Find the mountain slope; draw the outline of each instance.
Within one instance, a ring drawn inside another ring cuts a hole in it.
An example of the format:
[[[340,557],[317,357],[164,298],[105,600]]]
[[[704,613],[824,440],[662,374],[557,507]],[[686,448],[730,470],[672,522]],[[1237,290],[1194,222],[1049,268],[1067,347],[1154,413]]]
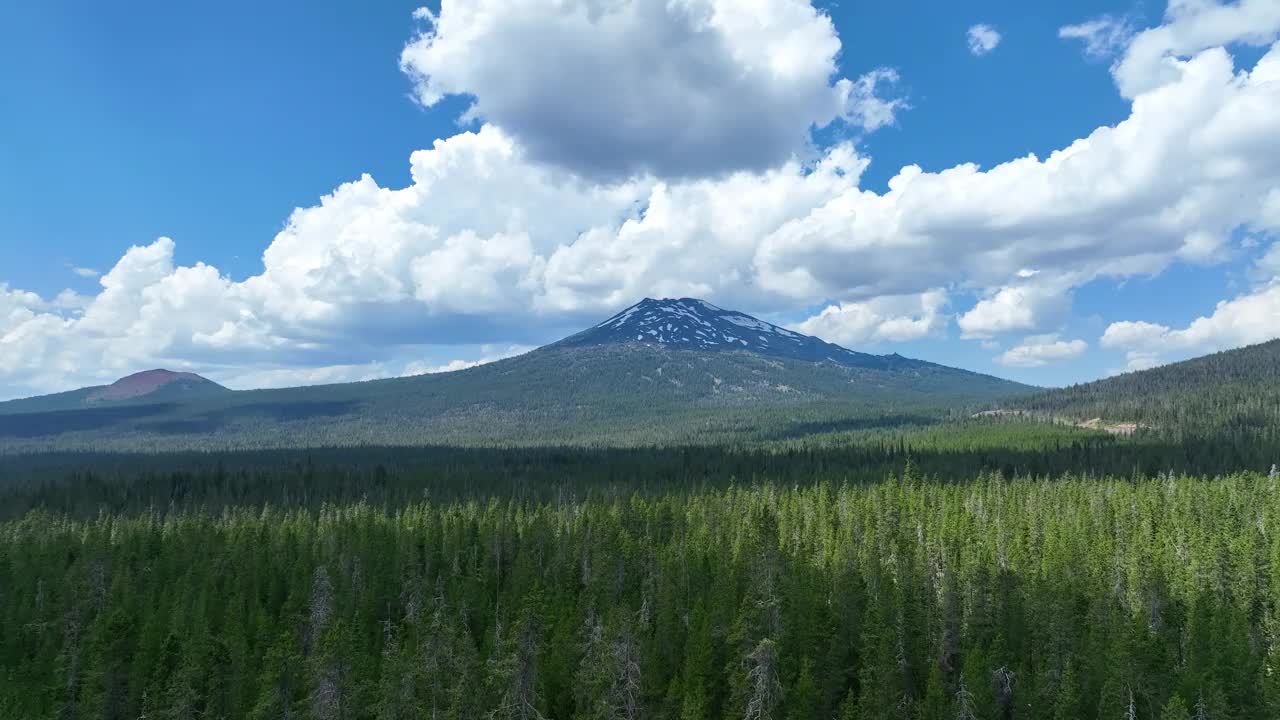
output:
[[[1105,421],[1138,423],[1158,430],[1179,431],[1280,429],[1280,339],[1265,343],[1217,353],[1142,371],[1132,372],[1088,383],[1038,393],[1007,403],[1011,409],[1084,420],[1098,417]]]
[[[643,302],[620,323],[617,316],[596,327],[524,355],[457,372],[336,385],[226,393],[190,399],[130,403],[56,413],[4,415],[0,404],[0,445],[18,449],[280,447],[370,444],[624,444],[715,442],[762,439],[833,426],[852,418],[910,417],[951,407],[984,404],[1030,391],[1028,387],[984,375],[905,358],[856,353],[737,314],[717,309],[688,310],[690,300]],[[756,335],[728,347],[691,345],[685,338],[710,337],[712,330],[722,339],[736,327],[748,327]],[[654,317],[682,317],[690,323],[677,329],[677,321],[658,323]],[[679,309],[698,316],[700,323],[680,314]]]

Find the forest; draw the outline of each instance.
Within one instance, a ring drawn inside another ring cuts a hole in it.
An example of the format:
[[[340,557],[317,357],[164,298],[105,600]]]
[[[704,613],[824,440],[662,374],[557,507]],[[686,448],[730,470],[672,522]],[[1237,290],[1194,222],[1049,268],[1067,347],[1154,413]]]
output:
[[[1280,716],[1280,479],[1268,459],[1280,457],[1258,434],[1173,446],[1150,434],[1126,438],[1049,423],[977,419],[943,424],[814,428],[812,436],[747,447],[601,448],[382,448],[156,455],[45,454],[7,457],[0,465],[0,717],[25,719],[292,718],[303,720],[442,718],[762,718],[952,719],[1267,718]]]
[[[525,501],[513,499],[418,501],[390,510],[359,502],[304,510],[268,507],[70,517],[37,512],[0,524],[0,679],[0,716],[28,718],[722,718],[1261,718],[1280,713],[1277,631],[1280,503],[1275,474],[1244,473],[1208,480],[1173,475],[1144,479],[978,477],[962,485],[920,478],[911,467],[877,484],[737,485],[695,493],[656,493]]]

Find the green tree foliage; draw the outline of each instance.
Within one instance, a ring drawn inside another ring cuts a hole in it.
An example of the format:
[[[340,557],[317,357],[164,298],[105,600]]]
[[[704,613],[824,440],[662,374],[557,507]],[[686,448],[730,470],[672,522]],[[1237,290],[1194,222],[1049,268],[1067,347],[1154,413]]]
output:
[[[910,472],[879,483],[724,483],[677,491],[660,482],[642,492],[593,492],[562,485],[543,492],[434,495],[379,504],[351,499],[290,508],[217,500],[230,486],[212,483],[168,507],[122,500],[117,512],[71,513],[35,510],[0,523],[0,710],[13,718],[264,718],[394,720],[405,718],[1014,718],[1021,720],[1274,717],[1280,498],[1267,475],[1015,478],[985,473],[966,483],[940,483],[915,461]],[[301,467],[319,493],[335,476]]]

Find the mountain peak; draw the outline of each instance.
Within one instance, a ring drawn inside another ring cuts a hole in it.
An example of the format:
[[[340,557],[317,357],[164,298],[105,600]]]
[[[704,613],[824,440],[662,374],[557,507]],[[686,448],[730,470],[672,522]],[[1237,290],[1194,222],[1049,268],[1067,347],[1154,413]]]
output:
[[[705,301],[694,298],[647,298],[588,330],[602,340],[647,342],[688,349],[714,350],[765,347],[784,338],[793,340],[804,336],[739,312],[725,310]]]
[[[164,390],[187,394],[194,391],[225,391],[226,388],[196,374],[187,372],[177,372],[164,369],[153,369],[132,374],[96,390],[84,400],[88,403],[111,402],[131,399],[149,395]]]
[[[685,298],[646,298],[593,327],[561,342],[563,346],[589,346],[625,343],[656,345],[674,349],[712,352],[739,351],[818,362],[829,361],[843,365],[863,367],[912,364],[918,362],[895,356],[879,356],[856,352],[767,322],[741,312],[724,309],[701,299]]]

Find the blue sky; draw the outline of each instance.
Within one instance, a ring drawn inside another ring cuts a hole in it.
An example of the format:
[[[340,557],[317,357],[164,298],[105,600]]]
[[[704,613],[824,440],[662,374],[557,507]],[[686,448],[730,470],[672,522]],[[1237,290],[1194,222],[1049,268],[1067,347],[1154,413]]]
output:
[[[1268,130],[1243,123],[1278,97],[1264,75],[1280,23],[1268,2],[1143,4],[973,2],[860,3],[768,0],[775,19],[760,25],[733,16],[719,0],[691,0],[689,15],[647,15],[663,5],[630,0],[611,12],[556,16],[536,0],[431,4],[415,20],[416,3],[131,3],[128,8],[60,2],[18,4],[1,10],[0,217],[0,397],[61,389],[156,365],[193,369],[240,387],[362,378],[481,362],[550,340],[648,295],[697,294],[868,351],[906,354],[1039,384],[1063,384],[1272,337],[1280,330],[1273,298],[1280,253],[1270,252],[1280,213],[1280,171],[1256,159],[1279,149]],[[1060,169],[1045,158],[1100,129],[1128,122],[1141,133],[1100,138]],[[930,189],[890,193],[890,180],[911,164],[921,167]],[[1201,130],[1224,138],[1198,156],[1172,149]],[[981,24],[999,36],[988,51],[974,52],[966,34]],[[1185,172],[1220,158],[1224,169],[1211,177]],[[1225,111],[1177,118],[1182,103]],[[980,173],[1035,153],[999,178]],[[970,182],[949,169],[966,163],[981,168]],[[752,192],[763,200],[736,208],[730,198]],[[1232,73],[1251,72],[1259,81],[1241,87]],[[823,161],[840,173],[819,183]]]

